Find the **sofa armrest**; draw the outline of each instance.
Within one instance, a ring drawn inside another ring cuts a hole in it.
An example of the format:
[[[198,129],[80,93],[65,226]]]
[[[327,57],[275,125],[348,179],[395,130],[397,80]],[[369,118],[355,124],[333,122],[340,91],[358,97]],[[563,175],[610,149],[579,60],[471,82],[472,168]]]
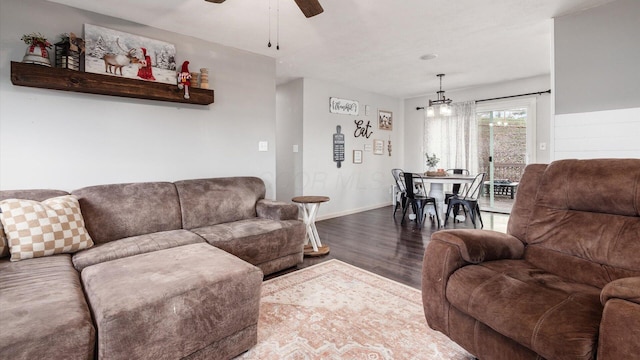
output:
[[[632,354],[640,354],[640,343],[638,340],[640,337],[640,277],[630,277],[616,280],[611,282],[605,286],[601,292],[601,301],[604,306],[599,331],[597,360],[609,360],[629,358]]]
[[[297,205],[284,202],[275,201],[273,200],[262,199],[257,202],[256,207],[257,217],[264,218],[274,220],[298,220],[298,212],[299,210]]]
[[[611,299],[616,298],[626,300],[640,305],[640,277],[628,277],[615,280],[607,284],[602,290],[600,295],[600,299],[603,306]]]
[[[462,230],[446,230],[437,232],[432,235],[431,241],[442,241],[457,247],[459,254],[466,263],[477,264],[486,261],[505,259],[517,259],[522,258],[524,251],[524,244],[514,236],[490,230],[460,229]]]
[[[422,293],[423,305],[426,319],[430,327],[449,336],[448,319],[450,304],[446,298],[446,288],[449,277],[458,269],[466,265],[479,263],[485,261],[504,259],[513,259],[522,258],[524,251],[524,244],[513,236],[489,230],[443,230],[433,234],[424,255],[422,273]]]

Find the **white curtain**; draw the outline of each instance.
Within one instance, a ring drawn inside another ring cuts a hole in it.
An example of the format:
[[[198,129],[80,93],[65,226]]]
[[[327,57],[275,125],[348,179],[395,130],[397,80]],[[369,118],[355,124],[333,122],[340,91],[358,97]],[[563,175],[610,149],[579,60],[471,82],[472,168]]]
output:
[[[435,154],[440,160],[436,168],[448,169],[459,168],[464,169],[468,169],[472,175],[477,173],[478,163],[476,105],[474,101],[452,103],[452,116],[441,116],[438,114],[434,117],[425,117],[424,136],[424,142],[423,147],[424,151],[430,155]],[[426,157],[423,153],[423,163],[426,169]]]

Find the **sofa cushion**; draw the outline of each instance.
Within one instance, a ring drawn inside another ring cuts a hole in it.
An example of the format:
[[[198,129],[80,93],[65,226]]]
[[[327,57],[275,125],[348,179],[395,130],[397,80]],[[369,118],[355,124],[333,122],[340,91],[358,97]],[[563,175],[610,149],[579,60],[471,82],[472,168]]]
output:
[[[253,218],[244,220],[197,228],[190,230],[202,237],[212,245],[228,252],[258,267],[262,263],[292,254],[303,254],[305,228],[304,224],[297,220],[278,221],[259,218]]]
[[[228,178],[218,178],[187,180],[174,182],[179,194],[182,216],[183,228],[192,229],[256,217],[256,203],[265,196],[265,185],[261,179],[253,177],[232,177]]]
[[[571,282],[542,270],[523,260],[499,260],[475,265],[464,266],[452,274],[446,287],[446,297],[454,307],[485,324],[501,334],[514,340],[546,358],[561,359],[591,359],[595,356],[599,327],[603,308],[599,300],[600,289],[592,286]]]
[[[0,321],[2,329],[0,333],[0,359],[48,359],[56,356],[71,359],[93,359],[95,332],[78,273],[72,266],[70,256],[66,254],[52,256],[15,262],[10,262],[6,259],[0,260]]]
[[[82,272],[82,278],[99,333],[97,350],[99,359],[180,359],[198,352],[215,343],[229,343],[225,340],[233,337],[233,346],[220,350],[213,358],[229,359],[255,344],[257,340],[257,326],[262,275],[260,270],[234,256],[207,244],[202,243],[176,247],[110,261],[87,267]],[[237,333],[243,333],[242,338],[234,338]]]
[[[92,186],[76,190],[71,192],[78,197],[85,220],[86,226],[94,242],[98,244],[128,237],[163,231],[181,229],[180,207],[175,186],[167,182],[147,182],[145,183],[115,184]]]
[[[92,246],[93,242],[86,230],[83,218],[77,198],[71,194],[40,201],[17,199],[7,199],[0,201],[1,219],[11,252],[11,261],[15,261],[37,257],[48,256],[61,253],[72,253]]]
[[[75,267],[78,271],[82,271],[85,267],[104,262],[154,251],[166,249],[184,245],[205,242],[204,239],[192,232],[185,230],[171,230],[167,231],[142,235],[121,239],[107,243],[101,244],[75,254],[72,259]]]

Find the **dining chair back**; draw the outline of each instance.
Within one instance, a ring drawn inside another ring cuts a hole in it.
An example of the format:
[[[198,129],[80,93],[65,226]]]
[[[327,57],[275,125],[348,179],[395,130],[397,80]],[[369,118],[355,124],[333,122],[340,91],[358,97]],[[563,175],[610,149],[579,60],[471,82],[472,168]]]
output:
[[[461,183],[455,183],[453,184],[452,185],[452,192],[450,193],[445,193],[445,201],[444,199],[445,204],[449,204],[448,203],[449,198],[455,195],[457,195],[461,193]],[[456,168],[454,169],[448,169],[447,168],[446,173],[452,175],[470,175],[469,170],[465,169],[462,169]],[[454,214],[458,214],[459,210],[459,206],[455,206],[454,209]]]
[[[403,174],[402,169],[395,168],[391,170],[391,172],[393,177],[396,185],[396,189],[394,195],[394,206],[393,215],[394,217],[399,206],[404,210],[406,206],[407,201],[406,194],[406,188],[402,174]]]
[[[483,225],[483,222],[481,217],[480,210],[478,203],[478,199],[481,192],[486,173],[480,173],[475,176],[473,182],[469,186],[465,186],[466,188],[461,194],[455,195],[449,198],[448,201],[447,211],[445,217],[445,226],[446,224],[451,210],[458,206],[462,206],[465,212],[471,219],[472,223],[476,228],[476,216],[480,221],[482,229]]]
[[[424,179],[421,175],[416,173],[404,172],[403,176],[405,184],[407,202],[412,205],[411,206],[416,216],[417,223],[422,227],[425,215],[424,210],[425,205],[429,204],[433,205],[438,227],[440,226],[440,222],[435,198],[427,196]],[[404,218],[408,206],[406,206],[403,211],[403,216],[402,223],[404,223]]]

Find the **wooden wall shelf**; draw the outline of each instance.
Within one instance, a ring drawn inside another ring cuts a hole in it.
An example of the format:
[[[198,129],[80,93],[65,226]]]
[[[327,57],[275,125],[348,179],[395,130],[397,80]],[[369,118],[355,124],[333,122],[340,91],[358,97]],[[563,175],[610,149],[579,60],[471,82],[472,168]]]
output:
[[[86,93],[153,100],[203,105],[208,105],[214,103],[214,91],[209,89],[189,88],[190,99],[184,99],[184,90],[180,90],[176,85],[98,74],[17,62],[11,62],[11,81],[14,85]]]

